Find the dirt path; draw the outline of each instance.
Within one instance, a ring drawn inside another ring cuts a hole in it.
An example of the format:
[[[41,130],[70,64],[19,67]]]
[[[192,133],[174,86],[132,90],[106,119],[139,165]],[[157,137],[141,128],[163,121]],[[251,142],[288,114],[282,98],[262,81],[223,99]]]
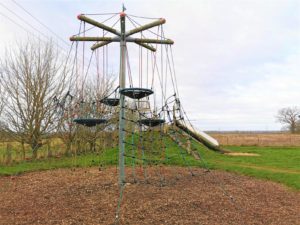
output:
[[[148,170],[150,185],[143,182],[126,185],[121,209],[120,224],[181,224],[185,225],[196,224],[300,224],[300,192],[292,191],[281,185],[271,182],[262,181],[251,178],[218,171],[206,172],[200,168],[194,171],[197,176],[191,176],[186,168],[165,168],[161,170],[153,168]],[[29,173],[15,177],[0,177],[0,224],[44,224],[113,224],[117,202],[119,196],[115,168],[111,168],[101,172],[96,168],[71,170],[67,169],[61,169],[50,171]],[[165,182],[160,182],[160,173],[166,177]],[[136,174],[140,177],[142,172],[138,169]]]

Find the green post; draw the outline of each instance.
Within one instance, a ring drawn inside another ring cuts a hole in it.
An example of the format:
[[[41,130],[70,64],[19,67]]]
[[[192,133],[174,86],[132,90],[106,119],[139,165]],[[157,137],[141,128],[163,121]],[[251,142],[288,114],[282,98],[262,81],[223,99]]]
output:
[[[120,97],[120,103],[119,124],[119,184],[120,186],[124,185],[125,181],[125,160],[124,156],[125,150],[125,119],[124,121],[125,115],[125,96],[121,94]],[[121,90],[126,87],[125,86],[125,73],[126,69],[125,66],[126,54],[125,29],[125,13],[121,11],[120,15],[121,31],[120,52],[120,67],[119,80],[120,90]]]

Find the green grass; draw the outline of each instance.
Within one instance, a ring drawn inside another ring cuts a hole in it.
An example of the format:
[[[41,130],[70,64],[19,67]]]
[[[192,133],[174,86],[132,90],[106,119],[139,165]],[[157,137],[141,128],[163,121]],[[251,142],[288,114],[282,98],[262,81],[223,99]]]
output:
[[[260,155],[258,156],[238,156],[220,155],[212,152],[206,151],[201,151],[204,157],[207,161],[210,168],[223,170],[237,173],[251,176],[263,179],[275,181],[296,189],[300,190],[300,147],[233,147],[226,147],[235,152],[240,152],[255,153]]]
[[[166,157],[163,164],[168,165],[186,166],[188,165],[198,167],[207,167],[211,169],[218,169],[251,176],[262,179],[275,181],[296,189],[300,190],[300,147],[225,147],[235,152],[257,153],[260,156],[234,156],[224,155],[208,150],[200,144],[193,142],[193,146],[198,150],[202,157],[202,160],[197,161],[192,156],[188,155],[182,150],[173,141],[166,139],[165,141],[167,146]],[[46,170],[60,168],[83,167],[97,166],[101,165],[103,166],[116,165],[118,160],[117,158],[118,150],[115,148],[105,150],[102,155],[92,154],[81,155],[74,157],[65,157],[15,163],[9,166],[0,166],[0,175],[12,175],[30,171]],[[132,158],[126,156],[126,163],[129,167],[135,160],[135,164],[150,163],[154,163],[160,161],[161,157],[154,154],[149,155],[147,150],[145,158],[150,159],[151,157],[152,161],[145,161]],[[131,146],[127,146],[129,156],[138,156],[131,150]]]
[[[116,155],[116,149],[108,149],[104,154],[100,156],[96,154],[91,154],[81,155],[69,157],[63,156],[65,157],[55,158],[57,157],[52,158],[28,161],[21,162],[6,166],[2,165],[0,167],[0,175],[14,175],[19,174],[24,172],[37,171],[47,170],[61,168],[85,167],[104,165],[115,165],[117,160]]]

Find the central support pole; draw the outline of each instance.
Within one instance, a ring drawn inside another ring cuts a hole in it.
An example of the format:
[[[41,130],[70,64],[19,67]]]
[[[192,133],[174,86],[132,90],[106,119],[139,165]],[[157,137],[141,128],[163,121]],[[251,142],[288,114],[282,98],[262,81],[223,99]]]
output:
[[[125,183],[125,156],[124,158],[125,150],[125,100],[125,96],[121,94],[120,95],[120,103],[119,124],[119,185],[122,187]],[[123,12],[121,12],[120,15],[121,30],[120,51],[120,65],[119,82],[120,90],[124,89],[126,84],[126,79],[125,81],[126,76],[125,71],[126,73],[126,44],[125,23],[125,18],[126,14]]]

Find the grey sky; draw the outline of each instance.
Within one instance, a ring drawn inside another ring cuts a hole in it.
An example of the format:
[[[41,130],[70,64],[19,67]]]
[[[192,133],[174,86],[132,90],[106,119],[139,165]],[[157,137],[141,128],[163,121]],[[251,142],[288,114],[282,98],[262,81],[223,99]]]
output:
[[[274,119],[278,109],[282,107],[299,105],[300,101],[300,8],[300,0],[220,0],[152,1],[124,1],[128,13],[142,16],[166,18],[165,35],[175,40],[174,51],[176,71],[181,99],[186,110],[195,125],[200,128],[206,130],[269,130],[280,129],[280,125]],[[78,30],[77,14],[84,13],[118,12],[121,8],[122,1],[80,0],[75,1],[67,0],[15,0],[68,42],[68,38]],[[39,36],[37,32],[23,22],[26,21],[44,33],[55,38],[51,33],[42,27],[11,1],[7,0],[0,0],[0,46],[2,55],[4,47],[13,43],[15,39],[26,37],[26,32],[2,15],[8,16],[26,29]],[[3,5],[21,17],[23,21],[7,10]],[[56,41],[67,50],[67,45],[58,40]]]

